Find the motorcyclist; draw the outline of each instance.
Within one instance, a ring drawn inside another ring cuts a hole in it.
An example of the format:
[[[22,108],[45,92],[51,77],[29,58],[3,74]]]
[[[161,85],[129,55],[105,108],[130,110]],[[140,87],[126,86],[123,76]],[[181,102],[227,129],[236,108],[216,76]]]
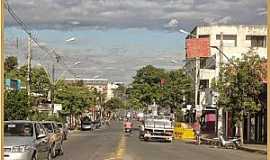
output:
[[[132,127],[133,125],[129,118],[124,122],[124,129],[126,133],[129,129],[130,133],[132,131]]]

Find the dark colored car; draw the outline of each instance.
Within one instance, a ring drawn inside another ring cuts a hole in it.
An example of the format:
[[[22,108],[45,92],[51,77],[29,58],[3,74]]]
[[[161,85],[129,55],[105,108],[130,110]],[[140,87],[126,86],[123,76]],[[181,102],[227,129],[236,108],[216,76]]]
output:
[[[82,131],[87,130],[93,130],[94,129],[93,124],[93,123],[89,117],[86,116],[82,118],[81,121],[81,129]]]

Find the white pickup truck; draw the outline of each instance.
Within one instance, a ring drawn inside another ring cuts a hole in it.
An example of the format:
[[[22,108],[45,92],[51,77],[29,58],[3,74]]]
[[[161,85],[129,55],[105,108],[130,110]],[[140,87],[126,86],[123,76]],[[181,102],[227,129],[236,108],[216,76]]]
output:
[[[145,141],[153,139],[162,140],[171,142],[173,138],[173,127],[172,123],[169,118],[168,118],[161,116],[147,116],[149,117],[145,117],[143,129],[143,137]]]

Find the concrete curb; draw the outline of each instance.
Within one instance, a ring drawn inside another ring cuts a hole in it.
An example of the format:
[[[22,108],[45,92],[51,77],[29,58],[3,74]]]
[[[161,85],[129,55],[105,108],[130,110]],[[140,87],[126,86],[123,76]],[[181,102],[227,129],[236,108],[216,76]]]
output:
[[[242,150],[250,152],[254,152],[263,154],[267,154],[267,150],[260,149],[248,147],[243,146],[239,146],[239,149]]]

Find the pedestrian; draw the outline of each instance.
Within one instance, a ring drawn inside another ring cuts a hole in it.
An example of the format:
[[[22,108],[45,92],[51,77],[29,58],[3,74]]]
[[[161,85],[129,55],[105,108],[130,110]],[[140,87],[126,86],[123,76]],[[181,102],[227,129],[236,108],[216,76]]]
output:
[[[198,118],[195,123],[193,125],[193,129],[196,135],[196,143],[199,144],[200,144],[200,136],[201,132],[200,134],[201,130],[201,126]]]

